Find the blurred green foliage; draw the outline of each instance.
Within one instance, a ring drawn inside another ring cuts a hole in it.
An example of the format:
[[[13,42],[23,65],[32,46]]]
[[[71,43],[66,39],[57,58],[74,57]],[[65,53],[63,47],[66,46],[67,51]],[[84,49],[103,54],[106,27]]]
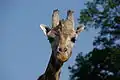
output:
[[[82,10],[81,10],[80,14],[79,23],[84,23],[88,30],[91,28],[98,29],[100,30],[98,34],[98,36],[96,36],[93,43],[94,49],[90,52],[83,56],[82,53],[79,53],[76,58],[75,62],[76,63],[72,66],[67,67],[69,68],[71,74],[70,75],[70,80],[120,80],[120,0],[94,0],[92,1],[88,1],[86,4],[85,2],[86,8]]]

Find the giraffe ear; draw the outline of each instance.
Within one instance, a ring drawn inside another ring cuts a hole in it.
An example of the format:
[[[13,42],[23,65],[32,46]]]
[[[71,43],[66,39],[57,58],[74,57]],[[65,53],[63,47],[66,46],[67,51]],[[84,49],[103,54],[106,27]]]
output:
[[[81,24],[77,27],[76,32],[78,34],[83,31],[85,27],[84,24]]]
[[[49,34],[48,33],[51,29],[47,26],[43,24],[40,24],[40,28],[41,28],[45,35]]]

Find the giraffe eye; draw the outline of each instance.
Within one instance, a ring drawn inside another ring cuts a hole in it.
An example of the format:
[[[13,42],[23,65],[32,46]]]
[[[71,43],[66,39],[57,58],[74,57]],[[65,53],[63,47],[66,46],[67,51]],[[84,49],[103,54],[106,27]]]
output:
[[[48,39],[51,44],[54,40],[54,37],[52,37],[48,36]]]
[[[71,40],[74,44],[76,40],[76,38],[74,37],[72,37]]]

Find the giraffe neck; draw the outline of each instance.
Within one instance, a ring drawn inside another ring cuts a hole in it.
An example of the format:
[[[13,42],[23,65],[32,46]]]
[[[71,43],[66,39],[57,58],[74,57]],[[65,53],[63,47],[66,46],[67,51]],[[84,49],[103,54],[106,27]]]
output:
[[[58,62],[54,57],[53,54],[53,50],[52,52],[52,56],[51,54],[50,60],[48,64],[47,68],[45,72],[42,76],[40,76],[38,80],[59,80],[61,71],[61,66],[62,68],[63,63]]]

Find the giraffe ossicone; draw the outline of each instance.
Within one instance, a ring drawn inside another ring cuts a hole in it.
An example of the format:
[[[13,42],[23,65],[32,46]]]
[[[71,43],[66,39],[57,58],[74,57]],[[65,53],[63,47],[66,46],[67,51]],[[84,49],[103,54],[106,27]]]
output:
[[[78,29],[74,29],[74,21],[73,12],[75,11],[69,10],[67,12],[67,16],[65,20],[60,20],[59,16],[59,12],[57,8],[56,10],[53,11],[52,18],[52,26],[51,28],[43,24],[40,25],[40,27],[44,33],[48,38],[49,41],[51,45],[52,52],[49,63],[48,64],[47,68],[44,74],[39,77],[38,80],[59,80],[59,79],[61,68],[64,62],[65,62],[71,57],[72,53],[72,49],[76,40],[76,39],[79,34],[79,33],[83,31],[85,26],[82,24],[81,24],[76,28]]]

